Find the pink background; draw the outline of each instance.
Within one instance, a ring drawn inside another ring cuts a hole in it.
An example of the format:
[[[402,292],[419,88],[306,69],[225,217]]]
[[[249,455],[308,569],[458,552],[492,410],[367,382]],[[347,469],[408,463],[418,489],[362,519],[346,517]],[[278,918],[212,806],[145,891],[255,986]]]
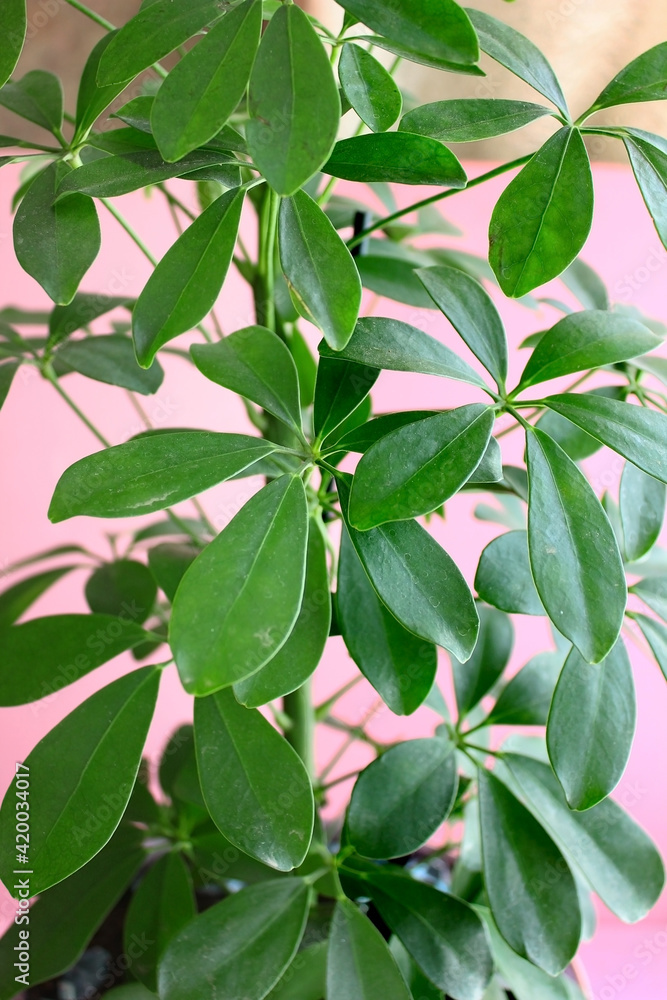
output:
[[[139,521],[116,522],[82,518],[51,526],[45,515],[58,475],[75,460],[100,448],[97,441],[32,369],[21,369],[0,416],[2,459],[0,577],[13,561],[53,545],[79,540],[108,557],[107,533],[137,528]],[[627,168],[597,165],[596,169],[597,217],[583,257],[603,274],[614,300],[631,304],[667,322],[667,259]],[[648,919],[628,928],[600,906],[598,935],[581,952],[596,1000],[658,998],[660,982],[667,982],[667,904],[665,894]],[[664,720],[667,714],[667,684],[643,647],[631,645],[639,702],[638,729],[631,760],[615,796],[667,853]],[[140,398],[155,427],[188,426],[225,431],[248,431],[243,407],[232,394],[211,383],[178,358],[161,357],[168,375],[156,396]],[[54,724],[94,691],[134,665],[132,658],[122,657],[33,706],[0,709],[0,787],[9,785],[15,765]],[[137,296],[150,271],[149,264],[101,206],[104,248],[83,282],[83,291]],[[383,372],[373,393],[375,410],[446,407],[479,398],[473,388],[429,377]],[[432,522],[433,533],[458,562],[471,584],[480,551],[503,528],[471,518],[480,495],[458,497],[448,505],[446,522]],[[72,375],[64,386],[113,443],[120,443],[144,428],[123,391]],[[12,251],[10,203],[16,172],[10,167],[3,168],[0,198],[0,303],[32,308],[49,307],[45,294],[18,266]],[[464,239],[447,239],[451,245],[483,254],[489,215],[506,180],[502,178],[446,202],[446,215],[466,233]],[[176,233],[159,195],[140,193],[115,200],[158,257],[172,243]],[[147,750],[154,757],[175,725],[190,718],[191,705],[178,684],[175,666],[166,670]],[[437,336],[457,350],[466,350],[444,318],[438,312],[404,307],[366,295],[366,311],[399,317]],[[496,299],[506,322],[511,346],[515,349],[524,336],[556,322],[560,315],[545,305],[536,313],[498,295]],[[218,529],[223,527],[260,484],[258,480],[243,480],[218,487],[203,496],[204,506]],[[380,707],[371,724],[371,733],[381,739],[428,735],[438,719],[426,708],[405,720]],[[227,333],[253,321],[247,288],[232,269],[216,311]],[[316,678],[317,697],[325,697],[356,673],[339,638],[333,638]],[[34,614],[87,610],[82,595],[84,571],[67,577],[34,606]],[[534,653],[551,646],[545,619],[517,618],[517,639],[511,667],[517,669]],[[623,462],[614,454],[604,450],[588,464],[595,489],[615,491]],[[355,722],[377,707],[377,696],[364,681],[341,702],[341,713]],[[321,729],[318,744],[318,758],[324,765],[343,740],[341,734]],[[505,460],[520,461],[522,438],[517,432],[502,440]],[[364,765],[363,750],[352,750],[341,761],[333,776]],[[14,905],[0,886],[0,927],[13,918]],[[402,188],[397,195],[405,205],[429,194],[429,190]],[[518,376],[526,356],[514,349],[511,362],[512,376]],[[337,786],[331,807],[344,804],[350,783]],[[449,666],[443,656],[441,685],[449,695]],[[192,196],[188,184],[176,182],[174,190],[185,200]],[[559,282],[547,291],[571,301]],[[251,244],[253,225],[250,210],[244,226]],[[192,514],[190,504],[182,504],[178,512]],[[109,326],[103,319],[96,327],[103,333]],[[3,590],[18,576],[1,580]],[[471,164],[471,175],[485,167]],[[152,660],[165,659],[161,649]]]

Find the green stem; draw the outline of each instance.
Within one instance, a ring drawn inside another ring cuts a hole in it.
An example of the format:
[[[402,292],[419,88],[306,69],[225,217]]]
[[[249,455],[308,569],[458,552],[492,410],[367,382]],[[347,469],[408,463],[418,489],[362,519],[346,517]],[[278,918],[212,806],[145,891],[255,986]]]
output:
[[[83,412],[65,390],[61,386],[57,376],[49,363],[42,370],[43,375],[53,386],[70,408],[79,418],[104,447],[111,447],[111,443],[95,426]]]
[[[313,708],[311,680],[293,692],[283,697],[283,711],[292,724],[285,734],[288,741],[300,756],[310,777],[314,779],[316,773],[314,747],[315,723],[315,713]]]
[[[124,217],[106,197],[99,200],[116,220],[139,249],[155,268],[158,263],[157,259],[151,252],[138,234]]]
[[[462,191],[466,191],[511,170],[522,166],[532,159],[534,154],[528,154],[492,169],[481,175],[468,181],[467,187],[460,189],[448,189],[397,211],[386,217],[378,220],[348,241],[347,245],[350,250],[360,243],[373,232],[383,228],[406,215],[457,194]]]
[[[358,776],[360,772],[360,769],[356,769],[346,773],[320,786],[321,790],[325,792],[335,786]]]
[[[315,710],[317,720],[323,719],[328,715],[330,710],[337,701],[357,685],[362,680],[362,675],[360,673],[336,691],[328,698],[317,706]]]
[[[77,0],[65,0],[66,3],[87,17],[106,30],[111,31],[115,30],[115,26],[110,22]]]

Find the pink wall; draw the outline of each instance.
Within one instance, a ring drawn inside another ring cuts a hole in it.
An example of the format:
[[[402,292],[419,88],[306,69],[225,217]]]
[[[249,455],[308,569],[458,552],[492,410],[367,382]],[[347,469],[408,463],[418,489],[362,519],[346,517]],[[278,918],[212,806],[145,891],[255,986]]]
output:
[[[0,573],[14,561],[40,549],[81,538],[97,552],[107,553],[105,533],[137,525],[83,518],[51,526],[45,514],[58,475],[75,460],[98,449],[98,442],[32,370],[20,371],[0,417],[2,463]],[[617,301],[630,303],[667,322],[667,253],[661,246],[627,169],[614,166],[596,167],[597,216],[583,257],[601,272]],[[667,904],[664,897],[650,918],[630,930],[601,908],[602,925],[595,942],[582,950],[598,1000],[658,996],[657,983],[667,972]],[[615,796],[667,851],[667,812],[665,808],[665,746],[662,729],[667,711],[667,687],[656,665],[640,649],[632,648],[639,702],[638,732],[630,764]],[[165,382],[157,394],[142,401],[155,426],[190,426],[229,431],[248,429],[242,406],[231,394],[207,381],[178,359],[169,358]],[[15,761],[24,759],[35,743],[60,719],[94,691],[133,665],[127,656],[105,666],[70,687],[32,706],[1,710],[0,786],[5,789],[13,774]],[[83,282],[84,291],[137,295],[150,272],[149,265],[102,207],[103,250]],[[452,406],[476,398],[474,389],[428,377],[383,373],[374,392],[375,410]],[[118,390],[70,375],[65,383],[77,402],[114,443],[121,443],[142,427],[130,403]],[[16,172],[4,167],[0,197],[0,303],[35,308],[49,305],[42,290],[18,266],[12,253],[10,203]],[[458,497],[448,505],[447,522],[435,521],[433,532],[458,562],[471,583],[480,550],[500,529],[471,519],[476,497]],[[501,179],[448,201],[447,216],[467,233],[456,245],[483,254],[489,214],[505,182]],[[159,257],[174,239],[174,229],[158,195],[135,194],[116,201]],[[173,727],[190,716],[190,706],[171,667],[165,674],[156,718],[147,749],[154,756]],[[395,315],[443,338],[453,348],[466,350],[441,314],[377,301],[369,295],[366,306],[378,315]],[[260,483],[245,480],[220,486],[203,497],[204,507],[221,529]],[[559,316],[547,306],[535,313],[497,296],[514,347],[529,333],[552,324]],[[241,280],[231,273],[217,309],[226,333],[252,322],[249,297]],[[425,708],[409,719],[395,718],[386,709],[373,718],[372,733],[397,738],[428,734],[436,718]],[[37,614],[86,610],[82,595],[83,572],[66,578],[34,607]],[[339,638],[332,640],[317,679],[317,690],[324,697],[355,673]],[[516,668],[550,643],[545,620],[520,618],[513,664]],[[622,464],[616,455],[605,450],[590,462],[595,489],[615,488]],[[378,700],[364,682],[341,703],[350,719],[360,719]],[[322,732],[317,750],[325,763],[342,740],[336,733]],[[523,442],[518,432],[503,441],[505,459],[519,461]],[[0,897],[0,927],[13,916],[13,906],[4,891]],[[398,195],[406,204],[428,193],[422,189],[402,189]],[[343,774],[364,760],[348,753],[336,773]],[[350,785],[339,786],[333,806],[345,801]],[[515,350],[511,372],[517,376],[524,360]],[[189,186],[177,181],[180,197],[190,198]],[[448,665],[443,661],[443,686],[447,689]],[[554,294],[565,299],[563,289],[554,282]]]

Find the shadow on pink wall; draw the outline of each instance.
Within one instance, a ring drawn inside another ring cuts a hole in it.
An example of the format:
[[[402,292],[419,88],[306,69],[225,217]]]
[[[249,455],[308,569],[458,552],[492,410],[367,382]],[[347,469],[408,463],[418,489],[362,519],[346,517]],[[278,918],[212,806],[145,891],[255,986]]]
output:
[[[98,442],[33,369],[20,369],[0,418],[2,461],[0,575],[12,562],[36,551],[76,539],[102,555],[110,555],[106,534],[136,528],[137,522],[104,522],[87,518],[50,526],[45,513],[59,474],[75,460],[98,449]],[[595,171],[599,213],[583,257],[603,275],[614,300],[629,303],[667,322],[667,252],[661,246],[627,169],[600,165]],[[667,901],[663,898],[647,920],[627,929],[600,906],[600,927],[594,941],[581,950],[597,1000],[608,1000],[621,995],[629,1000],[662,996],[658,983],[667,981]],[[631,648],[639,701],[638,731],[631,761],[615,795],[667,853],[666,758],[663,722],[667,716],[667,686],[654,662],[640,648]],[[157,394],[142,401],[153,426],[188,426],[229,431],[248,431],[245,412],[236,397],[209,382],[178,358],[167,359],[165,381]],[[134,665],[124,656],[31,706],[0,710],[0,787],[8,786],[16,764],[55,723],[98,688]],[[149,265],[110,216],[103,217],[103,250],[84,281],[84,290],[115,295],[137,295],[149,274]],[[383,373],[373,393],[375,410],[448,407],[471,399],[469,388],[430,377]],[[144,429],[136,410],[121,391],[72,375],[66,382],[78,404],[115,444]],[[466,496],[448,503],[447,520],[433,523],[432,530],[472,581],[481,548],[501,529],[472,518],[477,498]],[[41,289],[16,264],[11,245],[10,168],[5,168],[0,206],[0,249],[2,293],[0,303],[35,308],[48,306]],[[373,712],[372,733],[380,738],[422,735],[432,730],[437,718],[426,708],[406,720],[379,708],[376,695],[364,681],[340,703],[350,721]],[[466,233],[457,246],[484,254],[488,217],[505,181],[497,181],[454,199],[447,207],[448,217]],[[119,208],[128,216],[156,255],[161,255],[176,236],[159,196],[138,194],[118,199]],[[190,718],[191,706],[172,667],[166,671],[147,750],[155,758],[171,729]],[[513,348],[513,374],[519,373],[524,361],[516,348],[525,335],[554,323],[559,315],[546,305],[537,313],[497,296]],[[218,487],[202,497],[211,520],[221,529],[260,484],[258,480],[243,480]],[[441,314],[368,298],[365,305],[376,314],[400,317],[458,347],[455,333]],[[232,272],[221,297],[218,314],[227,333],[254,321],[245,284]],[[317,697],[325,697],[356,673],[339,638],[332,639],[316,679]],[[83,571],[70,575],[34,607],[37,614],[86,610],[82,595]],[[552,645],[544,619],[518,618],[513,664],[516,669],[535,653]],[[623,462],[606,450],[593,458],[589,466],[595,490],[616,489]],[[326,729],[320,736],[317,753],[322,764],[329,760],[345,737]],[[503,440],[505,460],[520,460],[522,443],[519,433]],[[365,761],[358,750],[350,750],[332,774],[342,774]],[[13,904],[4,890],[0,896],[0,930],[13,918]],[[329,808],[333,813],[347,799],[349,783],[337,787]],[[440,673],[443,689],[449,694],[448,663],[444,656]],[[181,197],[189,199],[192,190],[183,182],[176,182]],[[252,243],[252,218],[247,218],[248,241]],[[560,285],[556,295],[566,297]]]

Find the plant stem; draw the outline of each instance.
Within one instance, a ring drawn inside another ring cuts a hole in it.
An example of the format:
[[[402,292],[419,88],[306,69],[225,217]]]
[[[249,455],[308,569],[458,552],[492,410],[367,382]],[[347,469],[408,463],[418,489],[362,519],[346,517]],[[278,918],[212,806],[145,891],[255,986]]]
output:
[[[57,376],[50,365],[46,365],[43,369],[43,376],[50,382],[66,403],[104,447],[111,447],[110,442],[95,426],[83,412],[69,395],[62,387]]]
[[[111,31],[115,30],[115,26],[110,22],[77,0],[65,0],[66,3],[96,23],[107,31]]]
[[[362,675],[358,674],[334,693],[322,703],[316,707],[315,711],[317,720],[325,717],[336,702],[361,681]]]
[[[116,220],[139,249],[155,268],[158,263],[157,259],[151,252],[138,234],[124,217],[106,197],[99,200]]]
[[[286,738],[300,756],[312,780],[316,775],[314,750],[315,718],[312,700],[312,686],[310,680],[293,692],[283,697],[283,711],[290,721],[292,726],[286,732]]]
[[[320,786],[322,792],[326,792],[331,788],[348,780],[355,778],[359,775],[360,771],[358,768],[354,770],[346,773]]]
[[[360,243],[370,234],[415,211],[477,186],[502,174],[525,164],[531,159],[534,154],[528,154],[499,166],[477,177],[470,180],[465,188],[461,189],[456,188],[443,191],[397,211],[386,217],[378,220],[347,242],[348,249],[351,249]]]

